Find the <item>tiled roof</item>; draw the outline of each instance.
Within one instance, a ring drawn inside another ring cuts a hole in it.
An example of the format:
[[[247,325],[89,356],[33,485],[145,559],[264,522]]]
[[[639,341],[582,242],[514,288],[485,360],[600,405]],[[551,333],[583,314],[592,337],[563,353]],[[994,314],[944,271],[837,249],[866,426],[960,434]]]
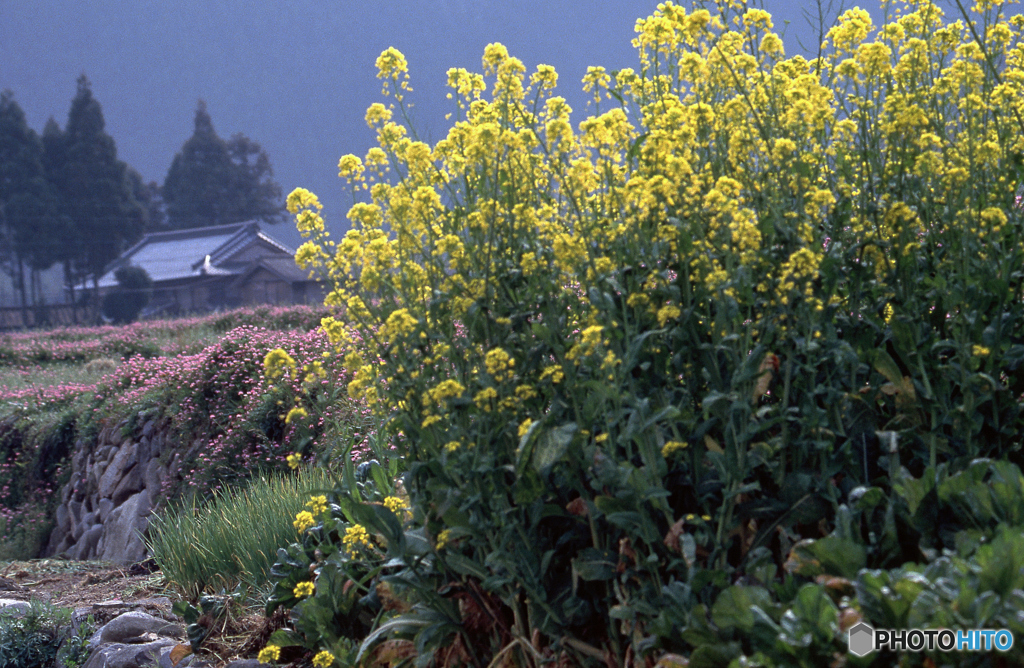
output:
[[[210,227],[150,233],[113,263],[99,281],[99,288],[117,286],[114,271],[121,266],[132,265],[144,268],[155,283],[209,274],[237,274],[240,269],[217,266],[255,239],[259,239],[279,250],[283,254],[293,255],[293,251],[262,232],[255,220],[240,223]],[[210,259],[209,265],[205,262],[207,255]]]

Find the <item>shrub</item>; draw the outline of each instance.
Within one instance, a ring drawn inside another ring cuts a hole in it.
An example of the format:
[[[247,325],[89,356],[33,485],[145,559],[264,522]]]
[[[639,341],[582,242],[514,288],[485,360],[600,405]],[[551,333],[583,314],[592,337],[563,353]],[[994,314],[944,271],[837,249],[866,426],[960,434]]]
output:
[[[667,651],[690,652],[720,666],[741,655],[814,665],[835,652],[856,604],[807,579],[774,580],[797,542],[830,535],[855,489],[874,486],[891,495],[903,466],[914,480],[932,479],[942,464],[955,473],[980,456],[1021,460],[1024,336],[1020,188],[1024,158],[1022,18],[1004,21],[994,3],[978,3],[983,25],[944,22],[941,9],[927,0],[894,10],[877,34],[864,10],[847,10],[826,36],[821,59],[786,58],[767,11],[718,2],[717,14],[667,3],[637,25],[638,70],[589,69],[583,87],[594,95],[593,113],[574,128],[566,100],[554,95],[555,72],[544,65],[531,74],[499,44],[487,45],[483,74],[449,70],[459,117],[444,139],[429,147],[395,119],[406,110],[407,64],[394,48],[380,54],[377,72],[395,103],[368,108],[378,142],[364,157],[342,156],[339,172],[362,194],[347,214],[355,226],[336,244],[325,238],[318,200],[300,188],[287,201],[308,241],[296,253],[301,266],[322,268],[336,283],[326,303],[347,308],[344,319],[324,322],[354,376],[348,389],[390,420],[388,429],[409,467],[408,487],[416,517],[434,542],[432,566],[445,580],[500,602],[490,646],[470,642],[473,617],[463,606],[431,608],[443,621],[390,625],[389,630],[417,636],[421,653],[461,646],[468,662],[515,649],[528,663],[539,660],[532,650],[618,664]],[[925,557],[901,512],[874,563],[887,567]],[[878,537],[853,527],[850,540],[865,550]],[[742,595],[730,585],[746,577],[766,586]],[[780,642],[773,624],[789,624]]]
[[[77,631],[71,621],[71,610],[58,608],[34,600],[26,611],[6,611],[0,615],[0,665],[4,668],[48,668],[53,665],[78,666],[84,663],[88,653],[86,642],[92,630],[91,624],[83,623]]]
[[[118,288],[107,295],[103,301],[103,314],[118,324],[133,322],[150,301],[152,297],[153,282],[146,270],[140,267],[128,266],[118,267],[114,274],[118,284]]]

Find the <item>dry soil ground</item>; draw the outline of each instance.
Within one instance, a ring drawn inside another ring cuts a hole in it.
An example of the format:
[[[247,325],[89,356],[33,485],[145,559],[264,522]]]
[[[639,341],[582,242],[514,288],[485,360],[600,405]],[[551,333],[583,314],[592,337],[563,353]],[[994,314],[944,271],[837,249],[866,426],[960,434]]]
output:
[[[169,599],[161,608],[164,616],[183,624],[181,620],[170,615],[170,602],[178,599],[159,572],[149,572],[143,568],[121,568],[105,563],[44,559],[29,561],[0,562],[0,598],[26,601],[41,600],[56,606],[70,609],[91,607],[96,622],[102,624],[126,609],[114,602],[130,603],[163,598]],[[198,655],[213,668],[225,665],[230,659],[254,657],[274,627],[281,624],[281,619],[265,620],[263,616],[250,611],[236,610],[234,614],[217,621]]]

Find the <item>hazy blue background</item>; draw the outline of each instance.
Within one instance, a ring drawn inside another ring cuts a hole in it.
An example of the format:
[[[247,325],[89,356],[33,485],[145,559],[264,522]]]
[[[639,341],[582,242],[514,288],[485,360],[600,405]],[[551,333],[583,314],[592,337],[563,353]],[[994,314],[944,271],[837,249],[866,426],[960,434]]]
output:
[[[335,167],[342,153],[364,154],[373,139],[362,118],[368,105],[380,99],[373,61],[388,45],[398,47],[409,60],[414,92],[409,97],[421,137],[437,141],[445,131],[444,115],[452,108],[446,99],[445,70],[458,66],[478,71],[485,44],[499,40],[531,70],[540,62],[554,65],[560,75],[560,91],[575,108],[578,121],[584,112],[579,82],[588,65],[603,65],[610,70],[637,64],[631,42],[635,20],[654,11],[656,0],[553,0],[545,2],[486,0],[453,0],[376,2],[295,0],[286,3],[257,0],[0,0],[0,88],[12,89],[31,126],[40,132],[51,115],[64,127],[77,76],[84,72],[90,79],[121,157],[147,180],[162,183],[174,155],[191,134],[196,100],[205,99],[218,134],[225,139],[237,131],[264,145],[285,195],[296,186],[308,187],[322,197],[328,222],[342,223],[346,204]],[[790,53],[799,52],[798,38],[809,46],[817,40],[800,13],[815,4],[783,0],[765,0]],[[877,1],[865,4],[879,22]]]
[[[364,154],[374,139],[362,119],[367,105],[381,99],[373,62],[382,50],[393,45],[405,54],[411,66],[415,123],[424,138],[438,140],[445,131],[444,116],[452,107],[446,99],[445,72],[451,66],[479,71],[484,45],[499,40],[531,70],[539,63],[554,64],[560,75],[560,89],[582,118],[584,100],[578,83],[590,64],[614,69],[637,65],[631,42],[636,18],[652,13],[656,0],[515,2],[495,0],[456,0],[372,2],[296,0],[288,3],[244,0],[0,0],[0,89],[11,89],[33,128],[40,132],[51,115],[64,127],[77,76],[86,73],[103,108],[109,134],[116,140],[120,156],[147,180],[162,183],[174,155],[191,134],[196,100],[205,99],[218,134],[225,139],[240,131],[265,147],[285,194],[300,185],[320,194],[328,221],[342,222],[345,204],[335,166],[342,153]],[[793,22],[786,40],[788,50],[796,49],[796,29],[810,37],[800,13],[802,2],[766,2],[780,30],[784,18]]]

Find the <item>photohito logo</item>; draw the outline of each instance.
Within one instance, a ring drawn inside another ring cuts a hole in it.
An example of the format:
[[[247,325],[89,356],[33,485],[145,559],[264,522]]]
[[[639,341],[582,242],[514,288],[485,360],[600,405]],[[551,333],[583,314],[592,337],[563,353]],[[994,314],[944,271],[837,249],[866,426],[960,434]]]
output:
[[[862,657],[873,651],[888,649],[895,651],[905,651],[938,650],[946,652],[953,651],[1006,651],[1012,648],[1014,641],[1012,633],[1004,629],[972,629],[966,630],[934,629],[920,629],[898,630],[876,629],[863,621],[848,629],[848,645],[850,653]]]

